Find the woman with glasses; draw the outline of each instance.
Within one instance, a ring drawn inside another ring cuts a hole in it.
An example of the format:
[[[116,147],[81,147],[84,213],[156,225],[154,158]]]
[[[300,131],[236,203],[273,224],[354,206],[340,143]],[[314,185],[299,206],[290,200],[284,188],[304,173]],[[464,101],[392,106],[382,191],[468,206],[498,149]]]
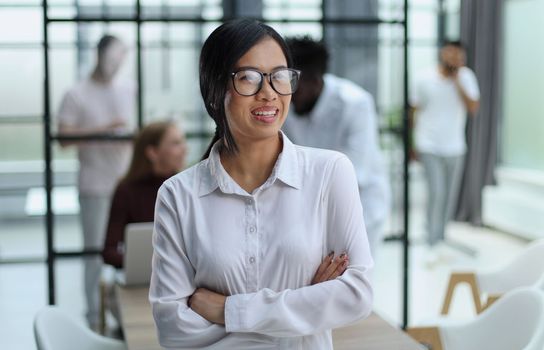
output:
[[[282,37],[271,27],[254,20],[237,20],[225,23],[215,30],[204,43],[200,58],[200,88],[207,111],[216,124],[215,136],[201,162],[166,181],[158,192],[155,216],[153,270],[150,289],[150,299],[161,345],[165,348],[180,349],[214,348],[221,349],[332,349],[331,329],[365,318],[371,312],[372,296],[369,275],[372,264],[354,170],[349,160],[342,153],[296,146],[280,131],[288,112],[291,95],[296,89],[300,73],[293,69],[288,49]]]

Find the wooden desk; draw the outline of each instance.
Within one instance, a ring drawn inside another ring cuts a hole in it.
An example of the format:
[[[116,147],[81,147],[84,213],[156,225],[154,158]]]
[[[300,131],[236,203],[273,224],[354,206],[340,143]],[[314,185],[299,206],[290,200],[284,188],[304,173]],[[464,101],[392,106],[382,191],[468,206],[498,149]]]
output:
[[[335,350],[421,350],[426,349],[415,341],[401,330],[394,327],[388,323],[376,313],[372,313],[368,318],[360,322],[350,326],[340,328],[333,330],[333,344]]]
[[[402,331],[390,325],[379,316],[374,313],[366,319],[354,325],[341,328],[333,331],[334,350],[420,350],[424,348],[413,340]],[[129,350],[160,350],[161,348],[158,343],[150,305],[148,301],[148,288],[124,288],[116,285],[117,298],[119,302],[123,330],[127,344]]]

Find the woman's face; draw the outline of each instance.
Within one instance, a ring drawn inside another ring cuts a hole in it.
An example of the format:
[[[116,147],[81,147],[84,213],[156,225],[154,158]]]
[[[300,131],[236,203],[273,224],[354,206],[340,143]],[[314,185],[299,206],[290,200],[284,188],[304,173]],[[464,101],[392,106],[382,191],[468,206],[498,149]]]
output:
[[[155,171],[163,175],[171,175],[176,173],[183,169],[185,165],[185,161],[187,150],[185,138],[177,126],[170,126],[167,130],[160,143],[157,147],[153,147],[152,155],[152,161]]]
[[[253,96],[241,96],[235,90],[231,79],[225,98],[225,109],[229,128],[237,144],[269,138],[276,137],[284,122],[288,112],[291,96],[279,95],[270,85],[269,78],[265,76],[261,90]],[[287,60],[279,44],[273,39],[268,37],[260,41],[241,57],[234,68],[234,72],[244,68],[252,68],[264,73],[269,73],[278,68],[287,68]]]

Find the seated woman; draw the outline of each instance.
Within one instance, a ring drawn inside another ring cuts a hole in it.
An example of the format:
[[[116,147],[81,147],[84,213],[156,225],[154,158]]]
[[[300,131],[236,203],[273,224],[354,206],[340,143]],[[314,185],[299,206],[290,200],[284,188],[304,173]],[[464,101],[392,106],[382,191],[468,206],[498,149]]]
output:
[[[158,189],[164,181],[178,172],[184,167],[186,152],[185,138],[177,126],[173,122],[163,121],[150,124],[142,129],[134,141],[134,147],[132,160],[128,172],[118,185],[114,194],[111,207],[104,248],[102,254],[104,262],[117,268],[123,268],[123,248],[125,227],[130,223],[145,222],[152,222],[154,217],[154,207]]]
[[[158,192],[154,224],[152,272],[149,295],[161,347],[169,349],[332,349],[332,329],[360,320],[370,314],[372,306],[371,270],[373,263],[369,248],[354,167],[346,156],[337,152],[294,145],[280,130],[287,116],[291,95],[296,89],[300,72],[293,69],[289,52],[284,40],[273,28],[254,20],[244,19],[224,23],[209,36],[202,49],[200,59],[200,87],[206,109],[215,122],[216,134],[201,162],[164,182]]]

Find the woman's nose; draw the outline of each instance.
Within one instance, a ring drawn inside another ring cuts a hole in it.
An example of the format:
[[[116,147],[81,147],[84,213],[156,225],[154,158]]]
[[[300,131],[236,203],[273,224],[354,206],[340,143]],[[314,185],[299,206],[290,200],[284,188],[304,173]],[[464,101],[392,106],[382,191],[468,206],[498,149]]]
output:
[[[269,77],[268,76],[263,79],[263,83],[261,88],[257,95],[259,99],[263,99],[268,101],[277,99],[277,93],[273,88],[270,81]]]

